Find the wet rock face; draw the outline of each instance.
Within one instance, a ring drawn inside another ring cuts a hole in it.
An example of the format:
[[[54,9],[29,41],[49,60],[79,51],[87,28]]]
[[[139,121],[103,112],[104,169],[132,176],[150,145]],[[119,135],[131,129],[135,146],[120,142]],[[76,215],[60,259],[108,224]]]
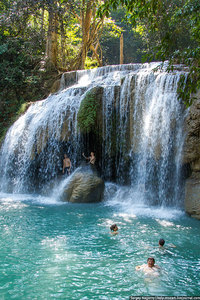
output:
[[[65,201],[76,203],[88,203],[99,202],[103,200],[104,188],[104,182],[90,166],[86,166],[88,167],[83,167],[78,170],[73,174],[71,179],[64,190],[62,197],[62,200]]]
[[[185,144],[183,156],[183,163],[190,163],[191,175],[186,181],[185,190],[185,208],[186,212],[190,214],[193,217],[200,219],[200,91],[196,94],[197,99],[194,102],[190,109],[189,113],[187,117],[185,126],[186,134]]]
[[[73,85],[73,84],[77,83],[77,72],[75,71],[70,71],[72,72],[67,72],[63,74],[63,80],[62,78],[61,83],[60,85],[62,90],[63,87],[63,89]]]
[[[200,171],[200,90],[197,96],[197,101],[196,99],[190,109],[189,113],[186,119],[185,129],[186,131],[186,137],[184,151],[184,163],[192,163],[195,169],[198,168],[198,171]],[[198,166],[195,165],[198,164]]]
[[[188,214],[200,220],[200,173],[194,172],[189,179],[188,178],[186,182],[185,195],[185,209]]]

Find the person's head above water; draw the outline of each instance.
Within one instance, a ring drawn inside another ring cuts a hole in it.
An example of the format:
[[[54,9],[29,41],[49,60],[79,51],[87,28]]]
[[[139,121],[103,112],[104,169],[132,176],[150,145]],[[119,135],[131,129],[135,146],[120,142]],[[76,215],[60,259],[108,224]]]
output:
[[[164,239],[160,239],[159,242],[159,246],[164,246],[165,242],[165,240]]]
[[[147,259],[147,263],[148,267],[152,268],[153,266],[154,268],[155,263],[155,259],[152,257],[151,257]]]
[[[115,224],[114,224],[110,226],[110,230],[113,231],[117,231],[118,229],[117,225]]]

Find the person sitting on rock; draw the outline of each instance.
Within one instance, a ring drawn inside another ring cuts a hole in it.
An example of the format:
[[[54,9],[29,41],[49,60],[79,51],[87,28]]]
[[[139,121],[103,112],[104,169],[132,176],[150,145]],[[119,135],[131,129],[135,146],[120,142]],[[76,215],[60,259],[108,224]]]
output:
[[[67,172],[67,175],[70,175],[71,171],[71,162],[67,155],[68,154],[64,154],[63,165],[63,172],[62,170],[64,176]]]
[[[117,234],[118,234],[118,228],[116,224],[114,224],[110,226],[111,234],[114,234],[112,235]]]
[[[91,152],[89,157],[86,157],[84,153],[82,153],[83,157],[88,160],[89,160],[89,162],[91,165],[95,165],[96,159],[94,153],[95,152]]]

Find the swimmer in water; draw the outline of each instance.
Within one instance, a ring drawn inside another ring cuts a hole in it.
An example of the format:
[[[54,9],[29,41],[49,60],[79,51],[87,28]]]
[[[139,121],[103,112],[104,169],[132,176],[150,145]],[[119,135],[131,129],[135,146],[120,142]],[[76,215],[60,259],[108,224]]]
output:
[[[158,243],[159,247],[159,249],[165,249],[164,244],[165,244],[165,240],[164,239],[160,239]],[[168,245],[167,249],[168,247],[172,248],[176,248],[177,247],[173,244],[168,244]]]
[[[158,243],[159,244],[159,248],[162,248],[164,246],[165,242],[165,240],[164,239],[160,239]]]
[[[118,234],[118,228],[116,224],[114,224],[110,226],[111,234],[116,235],[114,234]]]
[[[155,265],[155,259],[152,257],[151,257],[147,259],[147,264],[139,265],[141,266],[136,266],[136,268],[134,268],[138,271],[139,270],[145,271],[143,272],[147,274],[152,274],[158,276],[159,274],[160,267],[157,265]]]

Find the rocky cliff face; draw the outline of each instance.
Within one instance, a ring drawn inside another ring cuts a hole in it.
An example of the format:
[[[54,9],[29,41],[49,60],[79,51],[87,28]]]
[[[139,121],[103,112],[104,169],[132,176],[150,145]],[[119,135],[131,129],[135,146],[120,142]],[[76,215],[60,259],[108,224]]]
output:
[[[190,177],[186,179],[185,192],[185,209],[187,213],[196,218],[200,219],[200,91],[196,94],[196,99],[193,104],[190,108],[188,115],[186,119],[185,128],[186,135],[183,159],[184,163],[188,165],[190,169]]]

